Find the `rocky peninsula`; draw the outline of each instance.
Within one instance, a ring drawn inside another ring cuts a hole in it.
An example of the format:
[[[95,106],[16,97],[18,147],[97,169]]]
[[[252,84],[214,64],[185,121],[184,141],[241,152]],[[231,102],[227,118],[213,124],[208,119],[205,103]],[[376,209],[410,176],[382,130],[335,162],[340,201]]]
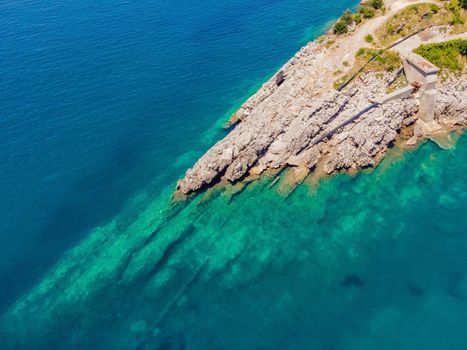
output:
[[[388,69],[388,59],[377,59],[389,50],[379,49],[362,64],[362,58],[376,46],[381,48],[384,39],[377,34],[394,16],[416,2],[403,0],[386,4],[386,9],[380,15],[358,24],[352,22],[345,34],[331,32],[306,45],[273,76],[233,114],[228,123],[233,130],[204,154],[177,184],[177,192],[187,195],[220,182],[233,183],[245,178],[258,176],[268,169],[283,169],[290,166],[295,173],[295,182],[300,182],[312,171],[328,174],[343,170],[347,171],[376,166],[399,137],[408,147],[437,134],[463,128],[467,125],[467,83],[465,67],[454,74],[444,70],[440,71],[431,63],[422,59],[412,68],[423,75],[421,81],[407,72],[412,51],[421,45],[456,39],[467,39],[466,32],[452,33],[452,25],[435,21],[415,35],[407,35],[401,40],[391,43],[391,52],[395,58]],[[424,76],[436,72],[437,80]]]

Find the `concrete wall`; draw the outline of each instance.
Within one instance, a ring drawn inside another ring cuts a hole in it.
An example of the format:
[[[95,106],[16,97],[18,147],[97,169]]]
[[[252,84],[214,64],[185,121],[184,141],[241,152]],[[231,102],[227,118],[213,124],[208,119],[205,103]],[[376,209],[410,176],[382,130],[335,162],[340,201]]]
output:
[[[376,100],[377,103],[381,104],[398,99],[402,99],[409,98],[413,92],[414,88],[413,86],[408,86],[399,89],[391,93],[377,99]]]
[[[437,72],[431,73],[426,73],[423,71],[413,63],[405,59],[403,61],[404,71],[405,75],[410,83],[414,83],[416,82],[421,84],[429,88],[435,88],[436,84],[437,76]]]
[[[430,62],[418,55],[410,52],[403,60],[404,72],[409,82],[421,84],[420,91],[420,105],[419,116],[422,121],[428,124],[434,123],[434,113],[437,93],[436,89],[437,75],[439,69]]]
[[[437,74],[440,69],[424,58],[414,53],[411,53],[406,56],[403,59],[404,72],[407,78],[410,83],[419,83],[423,85],[423,89],[429,90],[430,89],[434,89],[436,86]]]
[[[421,92],[420,99],[420,110],[419,108],[420,115],[420,119],[426,123],[431,124],[434,120],[434,115],[436,100],[437,91],[433,89],[431,90],[425,90]]]

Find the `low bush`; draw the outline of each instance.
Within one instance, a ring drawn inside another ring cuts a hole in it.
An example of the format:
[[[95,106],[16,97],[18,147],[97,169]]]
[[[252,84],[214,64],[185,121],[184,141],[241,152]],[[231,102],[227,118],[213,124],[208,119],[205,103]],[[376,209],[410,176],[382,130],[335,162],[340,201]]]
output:
[[[459,50],[461,54],[461,55],[466,56],[467,56],[467,40],[462,40],[459,46]]]
[[[335,43],[335,40],[328,40],[325,44],[326,47],[329,48]]]
[[[362,14],[360,13],[355,13],[353,16],[353,20],[357,25],[361,23],[362,21]]]
[[[353,22],[353,18],[352,13],[348,10],[347,9],[341,17],[340,20],[347,24],[347,25],[351,25]]]
[[[460,24],[464,24],[465,21],[461,14],[461,11],[463,7],[463,3],[461,3],[461,0],[451,0],[446,4],[446,8],[452,13],[451,24],[453,25]]]
[[[365,48],[361,48],[357,51],[356,56],[357,58],[365,54],[366,53],[366,49]]]
[[[348,32],[348,24],[341,20],[340,20],[336,22],[333,29],[334,34],[340,35]]]
[[[415,49],[414,52],[427,59],[441,69],[447,69],[458,73],[464,69],[464,65],[467,55],[467,40],[463,39],[456,39],[444,42],[422,45]]]
[[[382,9],[384,6],[384,1],[382,0],[371,0],[369,1],[368,1],[367,5],[377,10],[380,9]]]
[[[364,18],[371,18],[375,16],[375,11],[372,7],[366,6],[361,6],[360,8],[359,6],[358,12],[361,13]]]
[[[374,40],[373,36],[371,34],[367,34],[364,38],[364,40],[368,43],[372,43]]]
[[[340,18],[335,24],[333,30],[334,34],[339,34],[337,35],[343,34],[348,32],[348,28],[354,21],[354,17],[350,11],[346,10],[342,16]]]

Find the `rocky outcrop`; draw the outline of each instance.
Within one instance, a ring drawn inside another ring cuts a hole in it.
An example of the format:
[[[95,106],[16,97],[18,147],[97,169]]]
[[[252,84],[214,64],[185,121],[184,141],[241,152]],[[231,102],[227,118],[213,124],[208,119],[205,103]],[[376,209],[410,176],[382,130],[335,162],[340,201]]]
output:
[[[217,143],[188,170],[184,178],[177,183],[177,190],[186,195],[222,180],[235,182],[250,174],[259,174],[267,168],[280,168],[290,166],[304,166],[311,170],[321,161],[325,173],[331,173],[337,170],[363,168],[375,165],[386,152],[402,128],[415,122],[419,104],[416,96],[393,100],[380,104],[376,101],[385,94],[389,82],[394,80],[394,75],[367,73],[342,92],[323,88],[324,77],[318,74],[319,68],[316,64],[328,53],[326,48],[314,42],[306,46],[293,58],[255,94],[245,102],[228,122],[236,127],[222,140]],[[465,78],[444,83],[439,89],[439,95],[435,116],[438,121],[445,121],[451,125],[466,125]]]
[[[435,109],[435,117],[440,124],[447,124],[448,127],[463,126],[467,125],[467,82],[465,78],[457,81],[450,81],[444,84],[438,91]]]

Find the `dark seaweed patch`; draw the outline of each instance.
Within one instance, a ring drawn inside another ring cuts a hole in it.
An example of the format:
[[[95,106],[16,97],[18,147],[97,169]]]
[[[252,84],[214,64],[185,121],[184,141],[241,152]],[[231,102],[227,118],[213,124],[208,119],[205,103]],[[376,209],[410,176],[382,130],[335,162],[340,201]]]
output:
[[[409,284],[407,287],[407,292],[413,297],[418,297],[416,298],[422,297],[426,294],[425,293],[423,289],[420,286],[412,284]]]
[[[365,283],[364,282],[362,278],[357,275],[353,274],[349,275],[348,275],[342,280],[341,285],[343,287],[349,288],[350,287],[356,287],[360,288],[364,286]]]

